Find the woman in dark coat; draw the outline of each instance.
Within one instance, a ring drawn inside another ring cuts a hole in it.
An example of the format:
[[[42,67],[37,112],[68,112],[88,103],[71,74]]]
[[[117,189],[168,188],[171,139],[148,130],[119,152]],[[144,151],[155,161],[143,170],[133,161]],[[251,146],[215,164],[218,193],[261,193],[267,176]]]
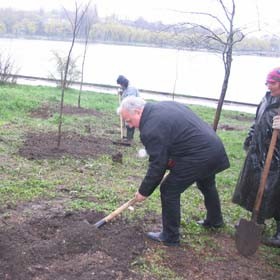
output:
[[[278,115],[280,112],[280,68],[275,68],[267,76],[266,84],[269,90],[262,100],[257,109],[255,120],[249,131],[248,136],[245,140],[244,145],[244,149],[248,152],[233,196],[233,202],[250,211],[253,210],[255,201],[259,186],[262,172],[269,147],[273,129],[280,129],[280,119]],[[278,138],[272,160],[271,165],[266,184],[258,219],[258,224],[264,224],[265,219],[275,218],[276,222],[277,228],[275,235],[264,242],[268,245],[280,247],[280,138]]]

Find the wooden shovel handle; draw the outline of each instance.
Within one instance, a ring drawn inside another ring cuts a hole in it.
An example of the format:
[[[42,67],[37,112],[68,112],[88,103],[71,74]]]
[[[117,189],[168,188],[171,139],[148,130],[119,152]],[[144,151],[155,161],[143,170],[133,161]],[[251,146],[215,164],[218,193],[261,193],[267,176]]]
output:
[[[124,135],[123,134],[123,120],[121,114],[120,116],[120,126],[121,134],[121,138],[122,140]]]
[[[136,199],[134,198],[132,199],[131,199],[122,205],[107,216],[104,218],[106,222],[107,222],[111,220],[116,216],[119,215],[119,214],[130,206],[132,206],[136,201]]]
[[[136,203],[136,198],[133,198],[122,205],[118,208],[102,219],[98,221],[95,225],[96,228],[100,228],[102,226],[107,223],[127,208],[135,203]]]
[[[124,135],[123,134],[123,120],[121,114],[119,115],[120,119],[120,124],[121,136],[121,140],[122,140]],[[120,93],[118,93],[119,101],[119,106],[121,103],[121,98]]]
[[[271,163],[273,155],[277,140],[279,132],[279,130],[278,129],[274,129],[273,132],[269,148],[265,162],[264,168],[261,177],[261,179],[256,198],[253,211],[252,218],[253,221],[256,222],[258,215],[262,199],[266,183],[266,182],[270,168]]]

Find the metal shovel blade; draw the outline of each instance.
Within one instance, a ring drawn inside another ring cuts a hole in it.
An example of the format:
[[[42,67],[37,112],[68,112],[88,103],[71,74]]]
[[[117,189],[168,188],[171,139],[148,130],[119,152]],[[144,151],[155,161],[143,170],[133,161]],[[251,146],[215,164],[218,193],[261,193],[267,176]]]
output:
[[[235,238],[236,247],[239,253],[244,256],[247,257],[253,255],[257,250],[260,243],[263,230],[263,225],[257,224],[256,222],[252,221],[248,221],[244,219],[241,219],[236,229]]]
[[[126,142],[121,140],[119,141],[113,141],[111,142],[115,145],[124,146],[131,146],[131,143],[130,142]]]
[[[264,225],[257,224],[257,219],[261,204],[264,191],[266,185],[266,181],[268,176],[273,155],[276,144],[278,138],[279,130],[277,129],[273,129],[272,137],[270,143],[263,170],[261,177],[260,183],[257,194],[252,213],[251,222],[244,219],[241,219],[238,226],[237,226],[235,239],[236,243],[236,247],[240,254],[246,257],[252,255],[256,252],[261,240],[262,233],[264,229]]]

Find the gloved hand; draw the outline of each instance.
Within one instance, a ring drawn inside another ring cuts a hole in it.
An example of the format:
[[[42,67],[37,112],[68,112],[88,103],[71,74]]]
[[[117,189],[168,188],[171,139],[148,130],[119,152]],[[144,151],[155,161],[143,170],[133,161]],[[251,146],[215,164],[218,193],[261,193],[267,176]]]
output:
[[[273,117],[273,122],[272,127],[273,129],[277,129],[280,130],[280,115],[277,115]]]

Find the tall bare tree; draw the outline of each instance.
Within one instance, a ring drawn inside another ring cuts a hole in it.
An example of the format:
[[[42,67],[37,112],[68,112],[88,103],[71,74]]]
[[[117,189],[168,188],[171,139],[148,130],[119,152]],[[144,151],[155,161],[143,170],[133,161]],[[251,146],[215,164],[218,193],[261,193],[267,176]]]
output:
[[[81,3],[79,6],[75,0],[75,9],[73,14],[70,14],[64,7],[64,11],[71,25],[72,31],[72,38],[71,43],[66,62],[63,80],[62,83],[61,95],[60,110],[59,118],[58,133],[58,137],[57,146],[59,149],[61,142],[61,133],[63,114],[64,100],[64,96],[67,80],[68,71],[69,65],[71,59],[71,55],[75,42],[76,39],[80,29],[82,21],[89,7],[90,3],[89,1],[84,7]]]
[[[229,3],[226,7],[225,0],[215,0],[218,2],[221,13],[218,16],[212,13],[204,12],[183,12],[192,15],[199,19],[200,23],[194,22],[188,22],[181,24],[189,29],[191,28],[196,34],[200,34],[199,36],[195,36],[192,40],[196,40],[193,45],[199,45],[204,48],[210,50],[221,53],[224,66],[224,76],[220,95],[214,119],[213,126],[214,130],[216,131],[219,121],[223,104],[227,90],[230,75],[233,56],[233,51],[234,45],[242,41],[245,36],[240,28],[235,28],[234,23],[236,9],[235,0],[230,0]],[[212,22],[212,26],[201,23],[201,22]]]
[[[84,32],[85,38],[83,56],[82,61],[81,76],[79,93],[78,98],[78,107],[81,108],[81,97],[83,85],[84,75],[84,69],[87,51],[88,43],[89,38],[92,26],[94,22],[97,18],[97,10],[95,5],[93,10],[89,9],[85,17],[84,18]]]

